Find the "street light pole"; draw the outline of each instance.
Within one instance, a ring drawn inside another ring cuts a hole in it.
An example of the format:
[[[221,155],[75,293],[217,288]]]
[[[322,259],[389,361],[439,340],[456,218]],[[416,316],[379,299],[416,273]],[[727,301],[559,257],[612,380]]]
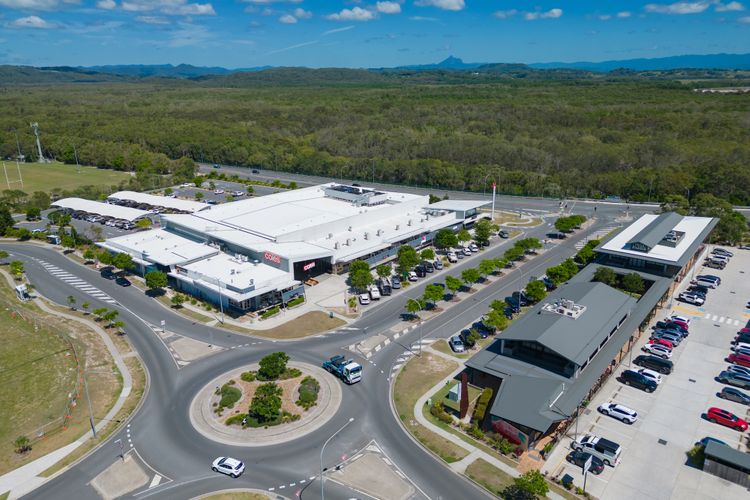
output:
[[[324,500],[324,478],[323,459],[323,455],[325,448],[330,441],[352,422],[355,420],[352,416],[345,424],[326,440],[324,444],[321,449],[320,456],[320,470],[321,492],[321,500]]]

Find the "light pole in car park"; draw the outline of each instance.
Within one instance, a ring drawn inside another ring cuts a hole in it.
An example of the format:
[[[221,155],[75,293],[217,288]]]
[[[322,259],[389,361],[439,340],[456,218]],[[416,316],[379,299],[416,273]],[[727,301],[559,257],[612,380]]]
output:
[[[330,441],[350,424],[354,421],[354,417],[351,417],[347,422],[332,435],[327,439],[321,449],[320,456],[320,470],[321,492],[321,500],[324,500],[324,473],[326,469],[323,468],[323,455],[325,448]]]

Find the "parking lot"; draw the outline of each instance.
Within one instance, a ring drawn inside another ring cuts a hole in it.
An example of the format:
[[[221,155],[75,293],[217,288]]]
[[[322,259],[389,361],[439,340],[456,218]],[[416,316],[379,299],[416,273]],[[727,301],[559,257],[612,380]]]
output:
[[[719,288],[709,291],[705,305],[698,307],[673,300],[657,315],[654,322],[672,314],[691,317],[690,334],[673,352],[674,370],[652,394],[621,384],[614,376],[609,378],[582,413],[578,426],[578,436],[591,433],[619,443],[622,447],[621,462],[614,468],[608,467],[598,476],[588,474],[587,491],[598,498],[741,498],[747,496],[747,491],[739,486],[688,465],[686,452],[698,441],[708,436],[720,439],[736,449],[747,452],[747,434],[707,421],[705,411],[714,406],[728,410],[747,421],[748,407],[716,397],[724,386],[714,378],[729,365],[724,359],[730,354],[730,342],[750,317],[750,311],[746,307],[750,294],[750,284],[744,270],[750,268],[750,251],[732,249],[734,256],[724,270],[697,267],[695,274],[713,274],[722,278]],[[553,476],[569,474],[577,486],[583,486],[582,470],[566,462],[575,428],[575,423],[568,431],[568,436],[552,452],[543,469]],[[629,425],[599,413],[596,408],[606,402],[616,402],[638,411],[638,421]],[[645,333],[637,342],[632,353],[633,358],[641,354],[640,349],[649,339]],[[616,370],[615,376],[630,368],[627,358]],[[690,284],[687,278],[674,293],[674,298]]]

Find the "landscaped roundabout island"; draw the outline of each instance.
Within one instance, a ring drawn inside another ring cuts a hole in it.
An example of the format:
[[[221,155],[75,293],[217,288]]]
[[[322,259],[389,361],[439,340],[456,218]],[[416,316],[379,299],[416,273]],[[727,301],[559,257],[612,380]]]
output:
[[[320,368],[309,364],[289,361],[288,356],[281,351],[266,356],[259,363],[247,365],[223,374],[201,389],[191,403],[190,416],[193,426],[202,434],[212,440],[228,444],[244,446],[265,446],[293,440],[317,429],[327,422],[338,410],[341,400],[341,386],[335,378]]]

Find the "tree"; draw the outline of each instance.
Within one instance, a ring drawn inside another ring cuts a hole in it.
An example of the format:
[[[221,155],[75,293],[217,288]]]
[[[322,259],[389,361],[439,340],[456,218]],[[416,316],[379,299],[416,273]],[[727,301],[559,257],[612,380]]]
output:
[[[350,273],[363,270],[365,271],[369,271],[370,267],[368,263],[366,261],[359,259],[355,260],[350,263]]]
[[[637,273],[633,272],[626,275],[622,277],[621,282],[623,289],[628,292],[636,294],[642,294],[645,289],[645,285],[644,281],[641,276]]]
[[[549,491],[549,486],[544,476],[538,471],[538,470],[534,469],[513,479],[516,486],[523,491],[527,492],[540,497],[545,497]]]
[[[434,250],[430,248],[425,248],[427,249],[422,250],[420,254],[420,257],[424,260],[432,260],[435,258],[435,254]]]
[[[462,229],[457,233],[457,238],[458,242],[465,243],[471,241],[472,237],[468,230],[464,229]]]
[[[97,320],[101,320],[107,312],[109,310],[105,307],[101,307],[93,310],[93,314],[94,314]]]
[[[21,278],[24,272],[24,263],[21,261],[12,261],[9,266],[11,274],[17,279]]]
[[[352,286],[356,289],[361,291],[367,289],[367,287],[373,283],[374,279],[366,262],[358,261],[363,263],[365,267],[359,266],[352,266],[352,271],[351,269],[349,279]]]
[[[429,195],[429,199],[428,204],[433,204],[438,202],[441,201],[441,198],[431,193]]]
[[[444,295],[444,289],[440,286],[436,284],[430,284],[425,287],[425,290],[423,296],[423,300],[426,302],[431,302],[434,304],[438,301],[443,299]]]
[[[574,276],[578,273],[579,269],[578,265],[574,261],[572,258],[567,258],[560,264],[563,268],[568,274],[568,279]]]
[[[478,269],[474,268],[470,268],[462,271],[461,276],[462,281],[470,287],[471,287],[471,284],[475,283],[480,279],[481,275]]]
[[[145,281],[147,286],[150,290],[154,290],[161,289],[167,286],[167,276],[164,272],[158,271],[151,271],[145,274]]]
[[[524,257],[525,253],[524,249],[520,246],[514,245],[514,246],[505,251],[503,255],[503,258],[508,261],[515,261],[520,260]]]
[[[171,187],[167,187],[164,191],[164,195],[167,196],[171,195],[174,192],[172,188]]]
[[[482,245],[489,243],[490,238],[492,233],[492,224],[489,220],[485,219],[481,219],[475,224],[474,237],[476,241]]]
[[[150,218],[146,217],[141,219],[136,222],[136,227],[139,229],[147,229],[151,227],[153,223],[152,222]]]
[[[173,295],[171,299],[171,302],[175,308],[181,308],[183,303],[185,302],[186,298],[184,295],[178,293],[174,295]]]
[[[400,272],[403,273],[409,272],[411,269],[419,263],[419,258],[416,251],[413,246],[407,245],[403,245],[399,247],[397,256],[397,260]]]
[[[571,232],[575,226],[574,221],[569,217],[560,217],[554,222],[554,227],[559,231],[565,233]]]
[[[561,265],[557,265],[546,269],[545,273],[547,277],[555,283],[555,285],[559,285],[567,281],[570,277],[566,269]]]
[[[15,439],[14,444],[14,449],[17,454],[22,454],[31,450],[32,449],[30,441],[27,436],[20,436]]]
[[[440,229],[436,234],[434,240],[434,244],[436,248],[443,250],[453,247],[456,247],[458,244],[458,239],[456,235],[452,230],[448,229]]]
[[[6,251],[0,250],[0,259],[4,259],[8,257],[9,257],[9,253]]]
[[[542,281],[538,280],[535,280],[528,283],[525,289],[525,292],[528,298],[534,302],[538,302],[542,300],[547,296],[546,287]]]
[[[478,269],[481,275],[485,276],[490,274],[494,272],[496,268],[496,263],[494,259],[486,259],[479,262]]]
[[[272,422],[279,418],[282,404],[281,397],[283,393],[282,388],[271,382],[258,386],[251,402],[249,409],[249,413],[258,420],[259,423]]]
[[[8,229],[12,229],[16,221],[13,218],[9,207],[4,204],[0,204],[0,235],[4,235],[7,233]]]
[[[376,271],[378,277],[383,278],[389,277],[392,273],[392,266],[389,264],[382,264],[377,266]]]
[[[199,175],[198,175],[193,178],[193,184],[198,188],[200,188],[202,185],[204,181],[204,177]]]
[[[515,245],[523,249],[524,251],[541,249],[543,246],[540,240],[536,238],[530,237],[532,238],[528,238],[522,239],[516,242]]]
[[[595,272],[593,278],[594,281],[600,282],[611,286],[615,284],[617,280],[617,274],[611,269],[607,267],[599,267]]]
[[[124,271],[129,271],[135,268],[135,264],[131,255],[127,253],[118,253],[112,258],[112,263],[115,267]]]
[[[113,326],[116,320],[119,315],[119,311],[115,310],[107,310],[101,317],[104,321],[108,323],[108,326]]]
[[[504,500],[538,500],[538,496],[521,488],[515,484],[511,484],[503,489],[500,493],[500,497]]]
[[[201,200],[204,198],[204,194],[203,193],[199,191],[200,192],[196,192],[194,196],[196,200],[200,201]]]
[[[88,248],[84,251],[83,256],[83,258],[89,263],[95,259],[96,255],[93,249],[89,248]]]
[[[210,181],[209,182],[209,188],[210,190],[214,190],[216,187],[216,185],[214,181],[212,180]]]
[[[676,194],[672,194],[664,197],[662,202],[660,206],[662,212],[676,212],[682,215],[687,215],[689,208],[689,202],[686,197]]]
[[[122,330],[122,329],[125,325],[125,323],[124,322],[120,320],[121,321],[115,321],[111,323],[111,327],[112,327],[118,330]]]
[[[451,293],[454,296],[463,285],[461,280],[453,276],[448,276],[445,278],[446,286]]]
[[[493,262],[497,271],[501,271],[507,267],[508,262],[506,259],[502,258],[497,258],[499,259],[493,259]]]
[[[110,252],[106,250],[101,250],[97,255],[97,260],[101,263],[105,265],[112,265],[113,261],[113,256]]]
[[[41,217],[41,209],[38,207],[29,207],[26,211],[26,219],[30,221],[40,219]]]
[[[575,260],[582,265],[586,265],[593,260],[596,255],[592,248],[587,245],[580,249],[576,255]]]
[[[416,299],[409,299],[405,305],[405,308],[410,315],[418,317],[417,313],[423,309],[423,304],[420,300]]]
[[[502,311],[495,310],[494,308],[488,312],[483,321],[487,326],[495,327],[499,332],[507,328],[508,320],[504,314],[504,306],[505,306],[504,302],[501,302],[503,305]]]
[[[265,356],[260,360],[259,365],[258,376],[259,380],[277,380],[286,370],[287,363],[290,358],[285,352],[275,352]]]
[[[81,304],[81,308],[83,309],[84,313],[84,314],[88,314],[88,310],[90,306],[90,304],[89,302],[85,302]]]
[[[76,299],[74,296],[70,295],[67,298],[68,303],[71,309],[75,310]]]

